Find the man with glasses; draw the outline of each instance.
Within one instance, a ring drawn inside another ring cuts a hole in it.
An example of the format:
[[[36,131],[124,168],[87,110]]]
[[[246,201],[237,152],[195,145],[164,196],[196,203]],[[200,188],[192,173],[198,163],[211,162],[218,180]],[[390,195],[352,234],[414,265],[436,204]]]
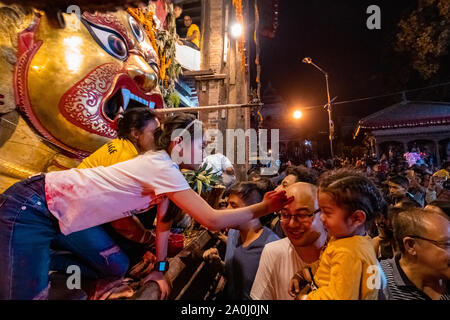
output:
[[[318,208],[317,197],[317,190],[315,186],[311,184],[302,182],[298,182],[288,187],[286,191],[288,197],[294,196],[294,201],[280,211],[281,226],[287,238],[276,241],[270,243],[265,246],[261,256],[260,263],[250,295],[253,300],[292,300],[295,298],[289,294],[289,285],[292,278],[298,270],[302,270],[310,265],[314,265],[318,262],[322,248],[326,245],[327,235],[322,224]]]
[[[398,214],[393,222],[394,237],[401,252],[395,258],[381,261],[381,266],[386,276],[387,282],[386,288],[380,290],[380,299],[393,300],[450,300],[450,222],[448,216],[435,210],[413,209]]]

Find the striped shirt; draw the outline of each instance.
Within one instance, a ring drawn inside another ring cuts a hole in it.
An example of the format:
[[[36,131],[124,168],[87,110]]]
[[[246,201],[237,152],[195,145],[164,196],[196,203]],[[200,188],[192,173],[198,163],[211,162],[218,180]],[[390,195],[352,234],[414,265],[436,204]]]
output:
[[[387,286],[379,291],[379,300],[430,300],[432,299],[419,289],[411,282],[402,269],[399,262],[400,258],[398,254],[395,258],[379,261],[387,281]],[[450,300],[449,282],[447,282],[447,291],[442,295],[440,300]]]

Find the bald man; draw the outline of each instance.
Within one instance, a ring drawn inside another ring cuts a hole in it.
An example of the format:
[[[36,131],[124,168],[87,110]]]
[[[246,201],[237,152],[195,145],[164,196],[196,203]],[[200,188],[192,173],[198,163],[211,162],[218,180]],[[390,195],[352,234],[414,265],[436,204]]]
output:
[[[282,209],[280,213],[281,226],[287,238],[276,241],[270,243],[265,246],[262,253],[259,266],[250,295],[253,300],[293,300],[294,298],[289,293],[289,283],[296,272],[310,265],[317,264],[322,248],[326,245],[327,235],[321,222],[317,200],[317,190],[315,186],[311,184],[302,182],[297,182],[286,189],[287,197],[294,196],[294,201]]]
[[[381,260],[380,264],[387,279],[387,286],[379,291],[379,299],[392,300],[450,300],[450,221],[448,216],[439,210],[431,209],[412,209],[402,212],[395,216],[393,226],[395,239],[401,252],[392,259]]]

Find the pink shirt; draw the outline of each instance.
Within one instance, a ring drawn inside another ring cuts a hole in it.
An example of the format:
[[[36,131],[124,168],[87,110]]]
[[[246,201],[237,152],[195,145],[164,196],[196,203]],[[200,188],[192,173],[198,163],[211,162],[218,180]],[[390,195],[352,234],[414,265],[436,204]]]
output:
[[[100,167],[50,172],[45,175],[45,190],[48,209],[59,221],[61,232],[65,235],[109,222],[141,212],[158,203],[161,198],[160,195],[167,193],[185,190],[190,188],[179,169],[177,164],[173,162],[165,151],[149,151],[144,154],[130,160],[118,163],[108,167]]]

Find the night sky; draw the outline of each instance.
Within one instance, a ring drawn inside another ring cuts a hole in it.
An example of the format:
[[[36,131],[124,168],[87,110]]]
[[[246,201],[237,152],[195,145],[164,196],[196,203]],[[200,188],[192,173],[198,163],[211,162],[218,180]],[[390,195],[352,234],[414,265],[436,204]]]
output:
[[[303,57],[308,56],[329,73],[331,97],[338,96],[337,101],[341,101],[399,91],[400,85],[395,80],[389,56],[393,46],[393,40],[397,31],[397,24],[403,16],[408,14],[418,3],[414,0],[385,0],[381,1],[351,0],[317,0],[311,1],[289,0],[280,0],[279,28],[275,39],[271,40],[265,39],[262,44],[261,63],[263,67],[262,79],[263,91],[269,80],[290,108],[326,104],[326,88],[324,75],[312,66],[300,62]],[[388,98],[335,106],[333,110],[333,116],[336,123],[340,116],[352,116],[363,117],[401,100],[401,95]],[[319,131],[327,131],[327,114],[321,107],[304,113],[303,129],[313,134]],[[366,21],[369,16],[366,12],[368,5],[377,4],[381,9],[381,30],[369,30],[366,26]],[[306,119],[315,119],[307,122]]]

